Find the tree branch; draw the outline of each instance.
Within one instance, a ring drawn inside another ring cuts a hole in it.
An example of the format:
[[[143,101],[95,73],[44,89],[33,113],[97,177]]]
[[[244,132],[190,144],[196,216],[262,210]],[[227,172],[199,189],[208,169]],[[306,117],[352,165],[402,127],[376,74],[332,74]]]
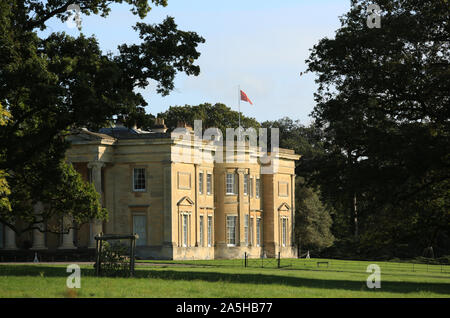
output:
[[[31,20],[27,25],[26,29],[31,31],[32,30],[42,24],[46,21],[58,14],[64,13],[67,9],[69,5],[74,4],[75,4],[76,0],[69,0],[66,4],[61,7],[50,12],[39,19],[35,20]]]

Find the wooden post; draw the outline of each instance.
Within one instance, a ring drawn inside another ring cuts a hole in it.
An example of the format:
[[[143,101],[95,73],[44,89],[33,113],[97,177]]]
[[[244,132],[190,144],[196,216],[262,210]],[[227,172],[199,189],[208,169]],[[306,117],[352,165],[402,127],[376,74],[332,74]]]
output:
[[[98,265],[99,267],[99,241],[94,238],[96,243],[95,261],[95,273],[97,277],[99,274]]]
[[[280,252],[278,252],[278,268],[280,268]]]
[[[102,245],[102,237],[100,237],[98,241],[97,239],[98,249],[98,253],[97,270],[97,276],[99,276],[101,272],[101,261]]]
[[[133,276],[135,272],[135,259],[136,243],[137,238],[135,235],[135,238],[133,240]]]
[[[130,241],[130,249],[131,247],[130,256],[130,276],[133,277],[134,275],[134,270],[135,252],[135,246],[136,236],[134,236]]]

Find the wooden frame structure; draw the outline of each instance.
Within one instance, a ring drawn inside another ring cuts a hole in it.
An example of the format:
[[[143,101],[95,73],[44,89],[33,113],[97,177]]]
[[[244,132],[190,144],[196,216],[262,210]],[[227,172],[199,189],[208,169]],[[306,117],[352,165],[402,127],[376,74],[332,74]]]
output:
[[[96,276],[99,276],[101,271],[101,261],[102,241],[129,239],[130,241],[130,277],[134,277],[135,259],[136,240],[140,237],[136,234],[105,234],[101,233],[94,237],[96,241],[96,257],[95,255],[96,263],[95,261]]]

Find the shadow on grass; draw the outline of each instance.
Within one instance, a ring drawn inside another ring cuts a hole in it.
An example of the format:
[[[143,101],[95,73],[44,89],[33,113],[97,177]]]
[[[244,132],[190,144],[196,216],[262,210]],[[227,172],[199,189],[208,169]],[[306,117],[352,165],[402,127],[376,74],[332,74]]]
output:
[[[365,279],[361,281],[307,278],[267,274],[241,273],[204,272],[196,271],[189,271],[138,269],[135,274],[135,278],[141,279],[152,278],[167,280],[200,281],[211,282],[221,282],[251,284],[280,285],[295,287],[299,287],[329,289],[353,291],[372,291],[367,288]],[[429,292],[450,295],[450,283],[414,282],[398,282],[382,280],[380,292],[404,293],[421,292]],[[67,277],[66,267],[24,265],[22,266],[0,266],[0,278],[7,276],[32,276],[55,277]],[[82,268],[82,277],[95,277],[94,270],[89,268]]]
[[[382,275],[390,276],[399,278],[400,277],[416,277],[419,275],[426,275],[427,278],[436,278],[440,279],[445,278],[450,278],[450,276],[446,277],[442,276],[450,274],[446,272],[441,273],[439,272],[412,272],[400,271],[394,272],[396,271],[390,271],[392,272],[382,270]],[[366,275],[367,272],[364,270],[360,270],[338,269],[332,269],[304,268],[298,268],[287,266],[282,266],[279,270],[296,271],[313,272],[336,273],[362,274]],[[440,274],[440,276],[432,275],[434,274]]]

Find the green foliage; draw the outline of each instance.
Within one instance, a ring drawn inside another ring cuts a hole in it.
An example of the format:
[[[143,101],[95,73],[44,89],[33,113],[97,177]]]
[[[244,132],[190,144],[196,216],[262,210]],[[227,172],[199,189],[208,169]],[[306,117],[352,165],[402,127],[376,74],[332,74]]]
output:
[[[129,124],[136,120],[149,120],[143,108],[148,104],[135,89],[148,86],[150,80],[155,80],[158,93],[166,96],[173,88],[173,81],[178,71],[191,75],[198,75],[200,70],[195,63],[200,54],[196,47],[205,40],[195,33],[179,30],[173,18],[169,17],[157,25],[138,23],[135,28],[142,40],[140,44],[119,45],[119,55],[103,54],[95,36],[87,37],[81,33],[77,38],[63,33],[52,33],[45,38],[39,36],[38,30],[45,30],[49,19],[55,17],[64,22],[70,14],[65,10],[76,1],[9,1],[0,2],[0,101],[10,115],[6,122],[5,112],[0,113],[0,203],[0,221],[19,233],[13,222],[19,220],[28,225],[23,230],[30,230],[39,221],[45,222],[52,218],[67,214],[73,216],[77,222],[84,222],[90,218],[104,219],[107,213],[100,207],[92,186],[82,182],[71,167],[64,164],[64,156],[68,146],[64,138],[74,129],[85,127],[95,129],[108,124],[116,115],[125,118]],[[128,3],[133,13],[142,18],[150,11],[150,4],[166,6],[167,0],[112,0],[95,0],[78,3],[84,15],[97,14],[106,17],[114,3]],[[44,203],[46,211],[38,217],[33,216],[33,205],[40,201]],[[11,204],[11,212],[6,204],[8,197]],[[7,180],[11,193],[7,191]]]
[[[10,201],[14,209],[0,213],[0,221],[7,223],[12,223],[12,228],[18,231],[13,225],[15,220],[19,219],[25,222],[26,226],[22,227],[20,232],[25,232],[36,227],[38,223],[55,218],[60,219],[65,215],[71,216],[76,224],[79,225],[90,222],[94,217],[103,220],[107,218],[107,211],[101,205],[99,200],[100,198],[92,183],[86,182],[82,179],[81,175],[74,169],[72,165],[64,162],[55,160],[45,161],[48,158],[44,156],[41,161],[34,162],[34,165],[26,165],[23,169],[15,171],[14,177],[8,178],[8,182],[11,187]],[[38,214],[33,211],[33,205],[39,200],[44,206],[44,210]],[[48,225],[47,232],[59,233],[61,230],[59,226],[52,226]]]
[[[11,207],[10,202],[8,197],[11,193],[9,185],[6,178],[8,175],[5,170],[0,170],[0,211],[8,212],[11,211]],[[10,120],[10,116],[9,112],[5,110],[0,103],[0,126],[3,126],[7,124],[8,120]],[[0,161],[4,161],[4,155],[3,151],[0,151]]]
[[[296,203],[295,220],[295,228],[296,242],[301,250],[320,251],[332,245],[334,240],[334,236],[331,232],[332,221],[331,216],[333,209],[322,202],[321,194],[319,188],[315,189],[306,183],[305,178],[310,177],[315,170],[314,163],[318,157],[322,156],[324,151],[321,139],[322,131],[313,125],[307,126],[302,125],[299,120],[295,121],[289,118],[284,118],[274,121],[268,121],[261,123],[264,128],[278,128],[280,133],[280,147],[291,149],[302,156],[300,161],[296,162],[296,188],[295,199]]]
[[[166,124],[170,130],[176,128],[179,121],[184,121],[193,127],[194,123],[194,120],[202,120],[202,125],[203,129],[211,128],[211,127],[220,129],[225,136],[226,128],[237,128],[239,123],[239,113],[235,111],[223,104],[219,103],[213,104],[205,103],[195,106],[186,105],[184,106],[175,106],[171,107],[165,112],[158,114],[158,117],[164,118]],[[247,117],[241,114],[241,126],[245,128],[251,128],[257,129],[261,126],[255,119]]]
[[[296,226],[295,230],[297,242],[302,250],[308,249],[309,250],[319,251],[332,245],[334,241],[334,237],[331,231],[332,220],[330,214],[330,208],[326,207],[321,201],[317,192],[310,188],[304,186],[301,182],[297,182],[296,188]]]
[[[151,9],[150,5],[148,0],[114,0],[110,1],[104,0],[92,0],[84,2],[55,0],[56,1],[37,2],[39,1],[27,1],[27,5],[16,4],[15,1],[9,1],[10,9],[13,10],[20,10],[24,17],[28,17],[32,14],[32,18],[26,19],[23,26],[30,30],[37,28],[44,30],[46,27],[45,22],[54,16],[65,22],[68,19],[69,15],[66,11],[70,4],[75,4],[79,5],[81,12],[86,15],[94,14],[98,14],[103,17],[107,17],[111,11],[110,7],[112,3],[122,3],[124,2],[131,5],[131,12],[143,19]],[[167,6],[167,0],[150,0],[150,2],[156,5]]]
[[[320,168],[316,163],[324,153],[324,147],[322,137],[323,131],[313,123],[308,126],[303,125],[299,120],[294,121],[291,119],[286,117],[275,121],[264,121],[261,125],[266,128],[278,128],[280,135],[280,147],[289,149],[293,149],[296,153],[301,155],[300,161],[296,162],[296,174],[305,178],[308,182],[312,173],[313,175]]]
[[[337,215],[335,224],[341,227],[335,232],[340,240],[348,240],[351,232],[361,253],[394,255],[405,249],[405,255],[419,255],[424,247],[432,246],[441,254],[449,254],[450,240],[446,233],[450,233],[448,191],[450,148],[448,112],[450,84],[449,77],[449,36],[448,22],[449,2],[444,0],[426,1],[409,0],[405,1],[378,1],[381,11],[381,28],[368,28],[366,24],[367,15],[366,8],[373,1],[353,1],[351,10],[341,18],[341,25],[334,38],[324,38],[315,45],[308,60],[309,71],[316,73],[319,86],[313,115],[319,128],[323,129],[324,154],[316,159],[317,168],[309,181],[320,187],[324,198],[335,207]]]

